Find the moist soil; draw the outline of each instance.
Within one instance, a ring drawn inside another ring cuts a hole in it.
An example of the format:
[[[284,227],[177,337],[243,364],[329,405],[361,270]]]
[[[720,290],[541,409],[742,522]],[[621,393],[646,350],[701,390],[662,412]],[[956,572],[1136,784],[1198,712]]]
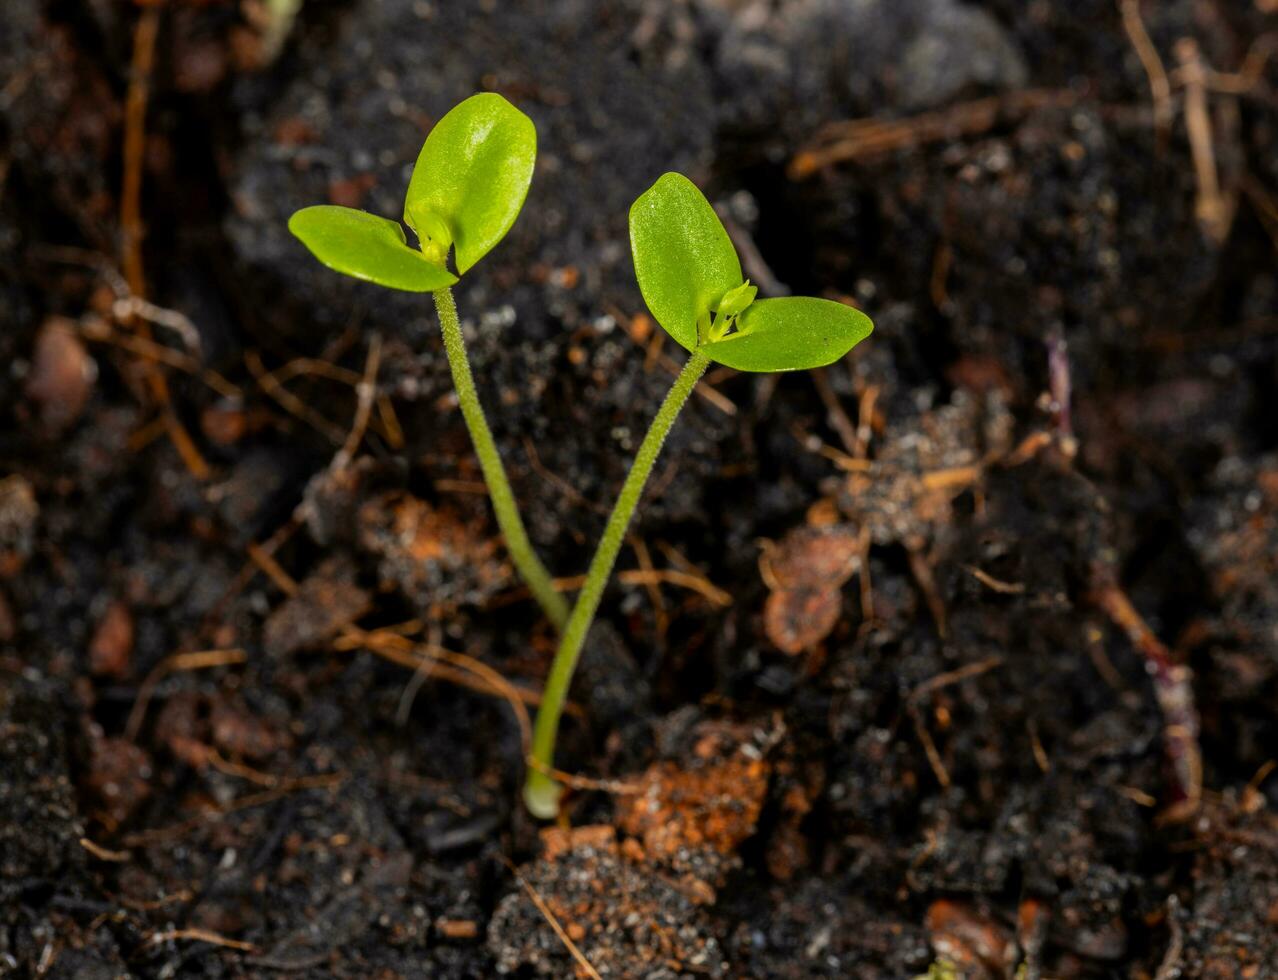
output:
[[[292,25],[256,3],[11,0],[0,9],[0,976],[65,978],[258,977],[1278,977],[1278,9],[1267,0],[1017,2],[940,0],[307,1]],[[327,201],[395,216],[422,135],[453,103],[482,88],[504,93],[538,123],[540,160],[527,207],[510,236],[457,287],[477,379],[536,545],[558,575],[583,570],[629,461],[682,356],[644,314],[625,243],[628,204],[666,169],[689,173],[717,204],[762,295],[813,294],[858,304],[877,321],[873,337],[828,370],[779,378],[711,372],[672,436],[585,651],[556,757],[571,786],[561,823],[542,829],[520,808],[521,727],[554,651],[554,635],[511,573],[453,395],[429,299],[348,282],[316,265],[284,229],[294,208]]]

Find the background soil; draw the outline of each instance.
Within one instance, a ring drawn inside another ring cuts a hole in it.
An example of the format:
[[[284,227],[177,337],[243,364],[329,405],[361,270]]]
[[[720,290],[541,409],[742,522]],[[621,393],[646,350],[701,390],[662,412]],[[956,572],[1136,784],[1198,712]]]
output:
[[[257,3],[13,0],[0,6],[0,975],[56,977],[619,977],[1278,977],[1278,106],[1278,11],[1270,0],[769,0],[308,1],[287,33]],[[479,89],[502,91],[538,123],[539,166],[527,207],[511,236],[458,287],[478,381],[537,545],[560,575],[583,570],[611,499],[679,358],[643,314],[624,237],[628,204],[664,170],[686,171],[720,208],[763,294],[793,291],[853,301],[876,319],[875,336],[826,372],[774,378],[712,373],[675,431],[578,673],[558,762],[581,777],[562,827],[542,834],[518,807],[520,727],[485,665],[532,697],[553,653],[553,636],[511,577],[452,395],[430,302],[349,282],[318,267],[284,229],[293,208],[325,200],[394,215],[423,134],[450,105]],[[356,390],[375,378],[364,428]]]

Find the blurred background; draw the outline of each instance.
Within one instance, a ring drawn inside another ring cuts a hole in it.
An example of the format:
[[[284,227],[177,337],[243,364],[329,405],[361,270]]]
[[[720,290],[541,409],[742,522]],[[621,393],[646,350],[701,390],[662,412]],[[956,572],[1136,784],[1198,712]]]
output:
[[[1274,976],[1278,947],[1278,396],[1278,3],[1256,0],[6,0],[0,7],[0,976],[431,976],[1073,977]],[[531,195],[513,232],[456,289],[478,383],[537,547],[572,590],[632,456],[683,355],[645,315],[625,233],[628,205],[665,170],[686,172],[716,205],[761,295],[820,295],[865,309],[877,332],[843,361],[817,373],[764,377],[712,371],[671,438],[581,666],[559,759],[580,775],[565,827],[544,837],[518,807],[521,708],[533,704],[555,640],[510,571],[454,399],[430,299],[355,283],[321,268],[285,229],[295,208],[329,202],[396,217],[422,138],[447,109],[477,90],[499,91],[536,121],[540,150]]]

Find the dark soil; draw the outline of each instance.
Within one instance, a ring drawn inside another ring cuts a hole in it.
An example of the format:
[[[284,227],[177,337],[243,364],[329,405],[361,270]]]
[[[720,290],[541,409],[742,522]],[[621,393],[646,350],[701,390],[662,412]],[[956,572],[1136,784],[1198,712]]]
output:
[[[9,0],[0,6],[0,976],[35,977],[731,977],[1278,977],[1278,8],[1269,0],[859,0],[308,1],[274,53],[264,4],[175,0],[154,8],[93,0]],[[584,656],[556,761],[579,776],[561,827],[542,833],[520,808],[521,732],[504,693],[531,699],[548,668],[554,637],[510,572],[455,403],[429,300],[349,282],[317,266],[284,228],[292,209],[325,200],[394,215],[425,131],[452,104],[481,88],[503,92],[538,123],[538,175],[516,229],[457,289],[481,391],[537,546],[559,575],[583,570],[615,490],[680,358],[644,315],[625,242],[628,204],[664,170],[688,172],[722,210],[756,284],[854,302],[875,317],[876,335],[827,371],[779,378],[712,373],[676,428]],[[355,390],[380,343],[369,426],[350,458],[340,452],[359,412]],[[147,98],[128,109],[133,62],[148,21],[159,27]],[[132,264],[121,189],[141,174],[142,278]],[[1167,105],[1152,98],[1136,13],[1171,80]],[[126,166],[125,135],[145,108],[140,172]]]

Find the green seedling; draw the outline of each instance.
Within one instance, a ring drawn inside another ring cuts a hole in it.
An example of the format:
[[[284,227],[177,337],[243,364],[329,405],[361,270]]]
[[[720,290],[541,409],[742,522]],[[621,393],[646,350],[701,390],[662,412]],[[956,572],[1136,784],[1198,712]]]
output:
[[[398,221],[338,206],[313,206],[295,212],[288,227],[323,264],[343,274],[392,289],[433,294],[454,385],[504,539],[516,569],[550,620],[562,630],[568,617],[568,605],[553,587],[551,576],[533,550],[475,388],[451,286],[504,238],[521,210],[532,178],[536,153],[536,133],[532,121],[498,94],[475,94],[448,112],[429,133],[414,168],[404,204],[403,221],[416,235],[417,247],[411,245]]]
[[[545,820],[557,815],[561,790],[553,775],[553,754],[560,718],[575,667],[633,515],[664,442],[686,400],[711,361],[748,372],[775,372],[817,368],[836,361],[872,332],[869,317],[846,305],[816,298],[792,297],[756,300],[757,289],[743,278],[739,258],[714,210],[694,184],[680,174],[668,173],[637,199],[630,211],[630,238],[636,274],[645,303],[664,330],[691,353],[642,442],[613,509],[558,647],[537,716],[524,798],[529,811]]]

